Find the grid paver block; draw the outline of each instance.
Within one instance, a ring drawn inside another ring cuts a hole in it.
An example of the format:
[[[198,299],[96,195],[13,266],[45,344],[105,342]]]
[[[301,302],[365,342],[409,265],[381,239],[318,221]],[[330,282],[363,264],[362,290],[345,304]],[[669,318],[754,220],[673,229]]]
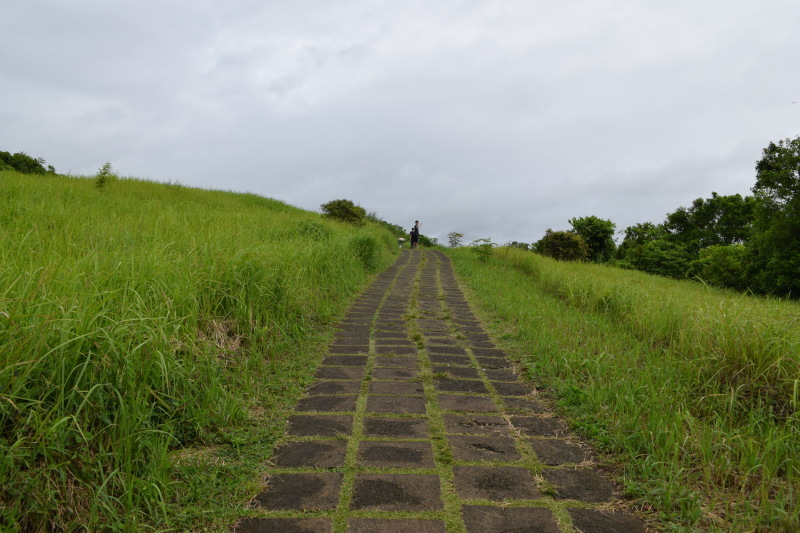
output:
[[[330,472],[332,473],[315,473],[275,474],[271,476],[268,482],[267,490],[257,495],[254,501],[254,506],[274,510],[328,510],[335,509],[338,503],[343,474]]]
[[[482,506],[467,505],[462,508],[462,516],[468,533],[559,533],[560,530],[554,517],[549,509],[543,508]]]
[[[357,456],[357,463],[362,466],[379,467],[425,468],[435,468],[433,450],[430,442],[384,441],[361,441]]]
[[[592,469],[545,468],[542,473],[543,477],[555,487],[556,491],[555,499],[566,499],[594,503],[611,501],[614,497],[614,487],[608,478],[597,471]]]
[[[347,444],[346,440],[339,439],[337,440],[313,441],[302,441],[285,443],[276,450],[276,455],[273,459],[274,465],[278,467],[299,467],[332,468],[344,466]]]
[[[445,525],[444,521],[432,520],[398,519],[366,518],[353,518],[348,521],[348,526],[347,533],[445,533]]]
[[[288,434],[292,436],[333,436],[348,435],[352,432],[353,424],[353,417],[349,415],[294,415],[288,418]]]
[[[574,528],[583,533],[645,533],[646,530],[643,522],[638,518],[632,515],[625,513],[613,512],[604,512],[590,509],[576,508],[571,508],[567,510],[572,520]]]
[[[455,485],[458,496],[463,499],[478,499],[496,501],[513,500],[525,500],[538,498],[539,496],[533,476],[526,468],[506,466],[468,466],[458,465],[453,467]]]
[[[351,509],[358,510],[364,510],[368,509],[390,511],[426,511],[443,509],[439,476],[426,474],[358,474],[355,479],[351,504]]]

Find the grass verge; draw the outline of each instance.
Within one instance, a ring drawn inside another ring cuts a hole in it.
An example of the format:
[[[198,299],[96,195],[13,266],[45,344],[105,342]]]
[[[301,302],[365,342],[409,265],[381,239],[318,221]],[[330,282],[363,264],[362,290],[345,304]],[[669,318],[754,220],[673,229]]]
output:
[[[800,307],[797,303],[748,297],[687,282],[681,282],[595,265],[560,263],[526,252],[501,248],[485,263],[467,248],[448,251],[475,307],[483,311],[502,347],[520,362],[539,389],[555,397],[575,428],[626,465],[622,481],[630,496],[659,510],[668,529],[691,531],[796,531],[800,525],[798,489],[800,477],[800,413],[798,409],[798,378],[800,374]]]

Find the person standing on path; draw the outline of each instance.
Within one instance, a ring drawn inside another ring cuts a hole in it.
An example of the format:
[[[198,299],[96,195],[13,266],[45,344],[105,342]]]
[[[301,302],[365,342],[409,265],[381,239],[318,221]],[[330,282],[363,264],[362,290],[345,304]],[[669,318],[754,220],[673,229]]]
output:
[[[413,249],[418,248],[419,240],[419,234],[420,224],[417,219],[414,226],[411,230],[410,235],[411,248]]]

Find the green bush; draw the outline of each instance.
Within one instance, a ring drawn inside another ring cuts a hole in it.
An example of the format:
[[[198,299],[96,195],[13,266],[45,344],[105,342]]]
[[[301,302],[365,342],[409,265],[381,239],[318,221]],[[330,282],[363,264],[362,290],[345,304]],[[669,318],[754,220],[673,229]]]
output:
[[[585,261],[589,256],[589,249],[584,239],[576,233],[568,231],[555,231],[548,229],[545,234],[545,236],[534,244],[535,251],[541,254],[558,260],[567,261]]]
[[[366,210],[362,207],[355,205],[352,201],[344,199],[339,199],[321,205],[324,216],[333,219],[358,225],[362,225],[366,224]]]
[[[689,272],[691,276],[696,277],[711,285],[732,289],[743,290],[747,289],[747,281],[745,260],[747,251],[744,245],[714,245],[700,250],[700,256],[698,260],[692,262]]]

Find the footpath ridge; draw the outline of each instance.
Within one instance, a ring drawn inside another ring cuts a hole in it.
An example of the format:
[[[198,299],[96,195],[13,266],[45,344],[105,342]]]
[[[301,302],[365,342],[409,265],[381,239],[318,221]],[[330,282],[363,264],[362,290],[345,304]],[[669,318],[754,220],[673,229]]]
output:
[[[592,465],[591,451],[571,440],[566,424],[537,402],[530,386],[519,380],[505,354],[495,346],[467,304],[446,254],[431,250],[402,250],[395,263],[379,275],[348,311],[315,377],[289,419],[286,437],[276,449],[265,489],[252,500],[249,515],[234,526],[235,533],[572,533],[643,533],[646,527],[636,516],[618,510],[621,499],[611,481]]]

